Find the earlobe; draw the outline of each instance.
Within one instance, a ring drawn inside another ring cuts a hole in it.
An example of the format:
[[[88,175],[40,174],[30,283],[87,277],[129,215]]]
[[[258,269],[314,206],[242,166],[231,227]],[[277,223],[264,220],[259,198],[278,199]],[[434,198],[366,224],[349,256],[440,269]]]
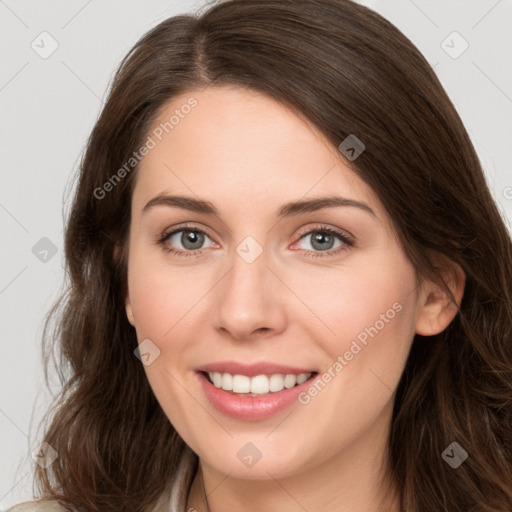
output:
[[[135,327],[135,323],[134,318],[133,311],[131,303],[129,296],[129,292],[127,290],[125,298],[125,307],[127,318],[131,325]],[[119,260],[121,256],[122,246],[116,243],[113,249],[113,260],[115,264],[119,264]]]
[[[135,327],[135,324],[131,302],[129,298],[129,296],[127,293],[125,300],[125,307],[128,320],[129,321],[131,325]]]
[[[447,284],[455,300],[456,305],[450,296],[440,284],[430,281],[424,283],[423,290],[420,298],[419,309],[416,321],[416,333],[425,336],[430,336],[438,334],[446,329],[455,317],[462,301],[465,283],[465,275],[461,268],[452,262],[452,267]]]

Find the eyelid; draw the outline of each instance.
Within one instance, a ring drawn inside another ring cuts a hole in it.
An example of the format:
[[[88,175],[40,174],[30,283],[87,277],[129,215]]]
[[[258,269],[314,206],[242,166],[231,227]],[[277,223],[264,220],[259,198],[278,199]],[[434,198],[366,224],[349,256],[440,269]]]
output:
[[[202,227],[195,223],[190,223],[186,223],[177,225],[177,226],[164,230],[162,234],[158,236],[158,240],[162,240],[177,232],[184,230],[196,231],[202,233],[206,235],[213,240],[213,237],[209,233],[207,229]]]
[[[349,240],[355,244],[357,238],[351,233],[344,229],[329,226],[323,223],[318,223],[300,230],[297,235],[300,240],[304,235],[309,234],[314,231],[330,231],[336,234]]]

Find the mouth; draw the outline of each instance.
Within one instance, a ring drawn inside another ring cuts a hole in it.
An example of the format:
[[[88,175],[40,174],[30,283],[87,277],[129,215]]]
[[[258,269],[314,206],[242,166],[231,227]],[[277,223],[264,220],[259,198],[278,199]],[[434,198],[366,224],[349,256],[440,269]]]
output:
[[[201,370],[197,370],[196,374],[205,397],[218,412],[225,416],[244,421],[261,421],[269,418],[300,402],[300,397],[312,383],[319,372],[304,372],[293,374],[255,374],[251,376],[247,375]]]
[[[276,394],[288,389],[294,388],[300,386],[315,377],[319,373],[315,371],[297,374],[291,373],[284,374],[280,373],[268,374],[263,374],[252,376],[237,374],[201,371],[200,373],[214,386],[233,395],[251,397],[261,397]]]
[[[295,403],[300,402],[300,397],[312,383],[311,381],[317,377],[318,372],[309,367],[290,366],[268,361],[260,361],[251,363],[231,360],[211,362],[196,368],[195,372],[205,397],[216,410],[222,414],[238,420],[257,421],[266,419],[290,407]]]

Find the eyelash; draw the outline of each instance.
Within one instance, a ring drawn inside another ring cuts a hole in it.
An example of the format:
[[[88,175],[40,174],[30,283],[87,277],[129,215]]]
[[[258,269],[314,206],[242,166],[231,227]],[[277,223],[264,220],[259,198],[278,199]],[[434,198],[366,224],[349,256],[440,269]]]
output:
[[[298,236],[300,241],[304,236],[316,233],[326,233],[336,237],[344,244],[334,250],[324,251],[306,251],[311,258],[335,256],[351,247],[357,246],[353,237],[324,225],[318,225],[301,232]],[[169,232],[164,232],[157,240],[157,244],[161,245],[165,252],[174,254],[180,257],[189,257],[199,255],[203,252],[200,249],[189,251],[183,251],[168,247],[165,244],[173,235],[182,231],[189,231],[203,234],[209,237],[208,233],[194,226],[188,225],[183,225]]]

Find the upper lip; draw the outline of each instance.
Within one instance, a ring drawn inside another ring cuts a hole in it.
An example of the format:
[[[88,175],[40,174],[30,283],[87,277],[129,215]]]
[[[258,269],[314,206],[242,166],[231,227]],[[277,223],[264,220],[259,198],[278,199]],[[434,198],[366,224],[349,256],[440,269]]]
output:
[[[287,365],[276,364],[269,362],[261,362],[249,364],[232,361],[220,361],[202,365],[196,369],[197,371],[227,373],[234,375],[238,374],[251,377],[259,375],[288,374],[294,374],[298,375],[304,373],[313,373],[314,370],[289,366]]]

